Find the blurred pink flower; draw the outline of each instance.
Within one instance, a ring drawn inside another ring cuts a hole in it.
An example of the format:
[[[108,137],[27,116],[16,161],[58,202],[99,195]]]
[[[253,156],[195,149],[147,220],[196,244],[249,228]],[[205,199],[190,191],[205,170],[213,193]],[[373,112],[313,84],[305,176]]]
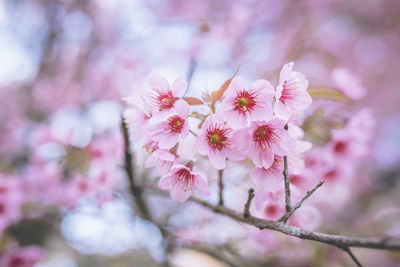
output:
[[[198,172],[194,172],[187,167],[183,165],[177,164],[172,167],[169,174],[161,178],[159,182],[159,187],[164,190],[170,190],[171,197],[176,201],[182,202],[186,201],[193,192],[195,188],[199,189],[202,194],[209,195],[210,193],[208,186],[207,177],[202,173]]]
[[[364,98],[367,92],[366,88],[362,85],[360,78],[355,75],[348,70],[344,68],[337,68],[333,70],[332,75],[333,82],[334,82],[338,90],[339,90],[348,97],[354,100],[358,100]]]
[[[263,189],[256,192],[254,202],[255,200],[255,205],[258,212],[258,216],[265,219],[272,220],[276,220],[283,216],[285,212],[284,206],[284,196],[283,191],[271,192],[266,189]]]
[[[25,200],[20,181],[21,180],[14,177],[9,177],[0,173],[0,234],[11,224],[19,220],[22,216],[21,208]]]
[[[245,89],[245,81],[241,76],[236,76],[231,82],[224,95],[224,98],[216,113],[226,120],[229,125],[234,129],[238,129],[246,127],[248,123],[248,119],[251,121],[255,121],[270,120],[272,117],[272,112],[271,103],[274,94],[274,90],[272,86],[268,81],[259,79],[253,82],[248,89]]]
[[[31,245],[31,246],[18,247],[14,241],[1,256],[0,254],[0,266],[5,267],[32,267],[38,262],[44,258],[45,253],[40,247]]]
[[[277,88],[275,96],[274,111],[275,115],[284,120],[289,120],[292,115],[298,111],[306,110],[311,104],[312,100],[310,96],[307,91],[308,85],[308,81],[303,74],[293,71],[294,62],[292,62],[284,65],[280,73],[279,84]]]
[[[218,115],[214,114],[215,115],[208,116],[204,123],[202,127],[202,132],[198,136],[196,142],[196,146],[200,154],[208,156],[211,164],[214,168],[219,169],[224,169],[226,164],[226,159],[227,157],[232,160],[241,160],[245,158],[245,154],[243,153],[243,149],[239,149],[238,146],[240,146],[240,140],[234,136],[234,132],[226,122]]]

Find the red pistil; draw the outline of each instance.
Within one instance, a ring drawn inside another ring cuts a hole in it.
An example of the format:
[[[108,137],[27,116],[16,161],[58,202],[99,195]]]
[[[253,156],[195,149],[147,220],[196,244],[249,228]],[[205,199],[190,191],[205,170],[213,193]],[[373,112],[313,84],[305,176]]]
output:
[[[231,129],[226,128],[222,128],[222,126],[220,125],[215,125],[207,129],[207,138],[209,146],[215,151],[215,150],[219,150],[220,151],[225,147],[227,146],[229,140],[227,136],[230,130]]]
[[[175,183],[177,183],[179,182],[184,184],[185,192],[188,188],[192,188],[192,187],[194,180],[194,175],[192,175],[190,171],[184,168],[180,169],[175,173],[176,176]]]
[[[249,91],[244,90],[237,94],[237,95],[235,99],[235,110],[236,110],[243,114],[252,110],[253,110],[256,105],[256,101],[255,99],[257,95],[255,92],[250,90],[251,91]]]
[[[168,126],[171,132],[176,133],[181,133],[181,131],[183,127],[185,120],[182,119],[178,116],[177,115],[170,117],[168,120]]]
[[[172,108],[177,99],[174,96],[172,92],[172,91],[169,90],[165,92],[161,91],[157,91],[156,102],[157,106],[159,107],[159,111]]]
[[[277,136],[273,129],[271,128],[267,125],[264,125],[259,127],[254,131],[253,136],[253,140],[258,148],[265,150],[268,148],[270,148],[271,142],[277,142]]]

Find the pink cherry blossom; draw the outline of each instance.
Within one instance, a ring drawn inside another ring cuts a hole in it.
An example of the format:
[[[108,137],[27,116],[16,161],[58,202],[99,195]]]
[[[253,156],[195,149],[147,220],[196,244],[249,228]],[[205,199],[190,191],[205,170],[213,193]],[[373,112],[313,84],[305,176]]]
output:
[[[151,138],[159,143],[159,147],[163,149],[171,149],[179,140],[179,136],[183,139],[187,137],[189,133],[189,128],[187,120],[190,110],[190,108],[186,101],[182,100],[178,100],[175,105],[176,114],[170,116],[167,120],[160,123],[156,125],[150,130],[151,134]]]
[[[224,95],[224,100],[222,101],[217,113],[223,117],[233,129],[238,129],[246,127],[248,123],[248,120],[253,121],[257,121],[268,120],[272,118],[272,112],[271,103],[274,94],[274,90],[271,84],[266,80],[259,79],[253,82],[247,90],[245,87],[245,81],[241,76],[236,76],[231,82]]]
[[[202,173],[198,172],[194,172],[187,167],[183,165],[177,164],[172,167],[169,174],[161,178],[159,182],[159,187],[164,190],[170,190],[171,197],[176,201],[182,202],[186,201],[193,192],[195,188],[199,189],[202,194],[209,195],[210,193],[208,186],[207,177]]]
[[[284,206],[284,195],[283,191],[271,192],[266,189],[263,189],[256,192],[254,201],[256,208],[258,212],[258,216],[262,218],[272,220],[276,220],[283,216],[285,212]]]
[[[19,179],[0,174],[0,235],[3,230],[11,224],[17,221],[21,218],[22,214],[21,209],[22,205],[24,202],[24,197]]]
[[[203,124],[202,131],[199,135],[196,141],[196,146],[200,154],[207,155],[210,160],[211,165],[217,169],[224,169],[226,164],[226,159],[227,157],[232,160],[241,160],[245,158],[244,149],[238,149],[242,142],[234,135],[235,133],[227,123],[218,115],[215,114],[208,117]]]
[[[183,78],[179,78],[174,81],[171,86],[169,84],[167,80],[158,74],[154,73],[150,75],[148,83],[149,81],[151,91],[143,94],[144,99],[150,106],[153,112],[153,120],[157,122],[164,120],[169,117],[173,115],[173,109],[179,97],[181,97],[184,95],[187,88],[187,82]]]
[[[311,96],[307,93],[308,81],[304,75],[298,72],[293,71],[294,62],[292,62],[284,65],[280,73],[279,84],[277,88],[275,96],[274,111],[275,115],[282,119],[287,120],[295,113],[306,109],[309,107],[312,101]]]
[[[252,122],[249,128],[241,130],[243,132],[247,131],[246,136],[242,142],[247,142],[249,151],[248,154],[252,160],[256,167],[268,169],[273,163],[275,154],[279,156],[288,155],[292,150],[295,144],[295,140],[290,137],[288,132],[284,128],[285,122],[278,119],[273,119],[268,122]]]
[[[45,253],[40,247],[32,245],[30,246],[18,247],[16,242],[12,242],[8,247],[5,253],[0,256],[0,266],[5,267],[29,267],[36,266],[34,265],[45,257]]]
[[[344,68],[337,68],[333,70],[332,75],[333,82],[334,82],[338,90],[339,90],[348,97],[354,100],[358,100],[364,98],[367,92],[366,88],[362,85],[360,78],[355,75],[348,70]]]

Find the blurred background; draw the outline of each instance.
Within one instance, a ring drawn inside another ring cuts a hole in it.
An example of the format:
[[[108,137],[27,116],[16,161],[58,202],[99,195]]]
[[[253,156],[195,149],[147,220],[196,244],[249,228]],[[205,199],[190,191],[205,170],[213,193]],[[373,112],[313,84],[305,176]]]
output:
[[[297,223],[320,231],[356,235],[387,235],[400,237],[400,137],[400,57],[400,1],[386,0],[311,1],[259,0],[0,0],[0,233],[0,266],[57,266],[64,267],[87,266],[160,266],[168,259],[176,266],[351,266],[351,262],[341,250],[245,227],[224,217],[214,217],[211,213],[193,204],[177,205],[160,197],[148,197],[148,201],[154,217],[176,235],[172,251],[168,240],[156,224],[136,216],[123,167],[123,141],[120,130],[121,114],[124,108],[121,97],[140,94],[147,86],[147,75],[157,71],[171,82],[179,76],[191,80],[187,96],[201,97],[203,92],[216,90],[241,64],[240,74],[248,80],[266,78],[276,85],[282,65],[294,60],[295,69],[305,74],[316,98],[302,125],[306,139],[315,144],[306,159],[306,166],[312,170],[314,163],[326,155],[349,132],[361,143],[363,153],[352,157],[337,156],[324,173],[312,173],[316,180],[324,176],[331,180],[320,198],[311,199],[305,221]],[[354,249],[360,260],[368,266],[400,266],[400,254],[392,252]],[[239,199],[245,201],[247,187],[236,187],[245,175],[243,166],[231,166],[232,181],[227,182],[227,204],[235,208]],[[142,168],[145,153],[136,146],[136,174],[142,178],[157,175]],[[310,183],[302,183],[302,177],[292,177],[292,183],[305,192]]]

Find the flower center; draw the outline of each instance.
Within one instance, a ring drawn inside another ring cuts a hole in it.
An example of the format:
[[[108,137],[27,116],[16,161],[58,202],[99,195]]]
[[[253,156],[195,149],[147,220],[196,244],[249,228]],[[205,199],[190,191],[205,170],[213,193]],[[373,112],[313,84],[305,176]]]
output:
[[[270,205],[266,206],[264,210],[265,214],[265,215],[270,216],[274,216],[277,212],[278,211],[275,205]]]
[[[346,143],[342,141],[338,141],[334,146],[334,151],[339,154],[343,154],[346,153],[347,149],[347,143]]]
[[[170,117],[168,120],[168,126],[171,132],[176,133],[181,133],[181,131],[183,127],[185,120],[182,119],[178,116],[177,115]]]
[[[238,94],[235,100],[235,110],[239,111],[240,113],[244,113],[253,109],[256,104],[256,103],[255,99],[256,95],[255,93],[251,91],[246,91],[244,90],[239,93]]]
[[[189,170],[182,168],[176,172],[176,183],[181,182],[179,183],[183,183],[185,189],[184,190],[185,192],[189,189],[193,187],[194,177]]]
[[[159,108],[159,111],[172,108],[174,104],[176,101],[175,97],[173,95],[172,91],[168,90],[170,91],[164,92],[159,92],[157,98],[157,104]]]
[[[228,142],[228,138],[227,135],[230,130],[230,129],[219,128],[218,126],[214,126],[214,127],[208,129],[207,134],[208,143],[209,145],[214,151],[217,150],[221,151],[224,147],[226,147]]]
[[[264,125],[259,127],[254,131],[253,136],[253,141],[256,145],[259,148],[265,150],[270,147],[271,143],[273,142],[277,143],[277,136],[273,129],[271,128],[267,125]]]

